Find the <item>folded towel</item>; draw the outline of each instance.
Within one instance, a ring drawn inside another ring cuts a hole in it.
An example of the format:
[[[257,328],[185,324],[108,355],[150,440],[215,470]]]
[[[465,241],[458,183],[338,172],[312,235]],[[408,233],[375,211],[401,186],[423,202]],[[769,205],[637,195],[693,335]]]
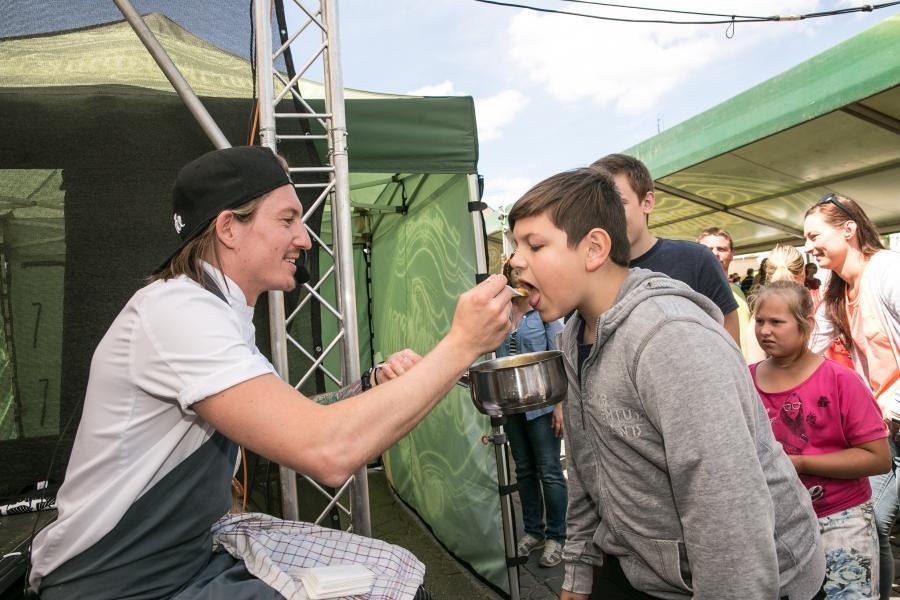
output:
[[[370,590],[374,581],[374,574],[363,565],[346,564],[305,568],[296,567],[289,569],[288,573],[293,577],[301,581],[310,599],[317,600],[367,594]]]

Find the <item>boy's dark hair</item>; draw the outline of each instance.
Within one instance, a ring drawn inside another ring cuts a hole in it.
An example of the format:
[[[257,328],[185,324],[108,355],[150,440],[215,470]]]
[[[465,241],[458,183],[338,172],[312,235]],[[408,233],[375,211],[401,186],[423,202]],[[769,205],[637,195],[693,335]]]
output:
[[[589,168],[579,168],[552,176],[535,185],[516,202],[507,217],[510,229],[514,229],[516,221],[524,218],[546,214],[552,223],[566,234],[568,246],[574,248],[592,228],[602,228],[609,234],[611,241],[610,260],[619,266],[628,267],[630,260],[630,246],[627,234],[624,209],[621,198],[613,182],[609,176],[597,170]]]
[[[643,201],[646,195],[654,190],[654,184],[652,176],[646,166],[638,159],[632,156],[623,154],[611,154],[597,160],[592,164],[591,168],[602,170],[612,177],[622,174],[626,175],[631,187],[635,192],[639,201]]]

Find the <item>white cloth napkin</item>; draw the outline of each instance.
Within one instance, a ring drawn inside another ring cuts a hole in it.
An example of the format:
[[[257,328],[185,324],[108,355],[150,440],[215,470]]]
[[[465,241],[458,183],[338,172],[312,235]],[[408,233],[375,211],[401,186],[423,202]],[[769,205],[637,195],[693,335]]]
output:
[[[298,567],[292,568],[288,571],[291,576],[301,581],[310,600],[318,600],[366,594],[371,589],[374,579],[373,573],[363,565],[346,564],[304,568]]]

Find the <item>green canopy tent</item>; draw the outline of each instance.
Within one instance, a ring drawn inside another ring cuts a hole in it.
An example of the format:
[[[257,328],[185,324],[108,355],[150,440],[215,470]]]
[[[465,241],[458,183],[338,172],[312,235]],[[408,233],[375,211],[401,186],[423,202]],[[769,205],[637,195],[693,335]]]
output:
[[[5,457],[0,495],[11,494],[46,476],[58,436],[65,435],[50,478],[61,480],[68,449],[80,409],[93,348],[128,297],[171,248],[175,238],[169,227],[169,189],[179,166],[212,147],[127,24],[122,22],[54,34],[0,40],[0,212],[5,260],[2,301],[5,338],[0,351],[0,446]],[[472,98],[401,97],[348,90],[346,96],[351,195],[354,217],[361,365],[407,346],[424,353],[449,329],[457,296],[475,282],[478,261],[471,201],[477,161],[477,136]],[[463,390],[455,390],[412,432],[385,455],[385,467],[398,494],[420,514],[444,545],[497,587],[507,587],[493,451],[479,441],[490,428],[487,418],[477,413]],[[232,144],[246,143],[253,107],[250,64],[199,39],[161,15],[148,15],[145,20]],[[295,320],[293,336],[310,342],[309,317]],[[303,95],[311,99],[322,97],[320,84],[304,83]],[[305,356],[289,353],[292,374],[304,368]],[[267,326],[258,323],[259,347],[268,349]],[[329,214],[324,213],[320,235],[330,242]],[[300,166],[302,157],[287,154],[290,162]],[[322,101],[309,100],[316,110]]]
[[[900,203],[897,199],[900,188],[900,16],[896,16],[717,106],[624,151],[643,160],[656,180],[657,204],[650,221],[653,234],[668,238],[693,239],[706,227],[719,226],[731,232],[738,254],[769,250],[778,242],[801,244],[803,213],[825,193],[836,192],[856,199],[884,234],[900,230]]]

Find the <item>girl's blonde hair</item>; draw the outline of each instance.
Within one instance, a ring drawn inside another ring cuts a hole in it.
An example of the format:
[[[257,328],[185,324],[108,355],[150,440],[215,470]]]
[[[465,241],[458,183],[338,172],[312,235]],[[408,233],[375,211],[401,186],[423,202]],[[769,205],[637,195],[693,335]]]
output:
[[[758,294],[764,285],[779,281],[785,281],[802,282],[805,277],[805,264],[802,254],[795,248],[787,244],[777,244],[761,266],[758,276],[758,280],[748,293],[748,302],[751,312],[755,312],[755,308],[758,303]]]

